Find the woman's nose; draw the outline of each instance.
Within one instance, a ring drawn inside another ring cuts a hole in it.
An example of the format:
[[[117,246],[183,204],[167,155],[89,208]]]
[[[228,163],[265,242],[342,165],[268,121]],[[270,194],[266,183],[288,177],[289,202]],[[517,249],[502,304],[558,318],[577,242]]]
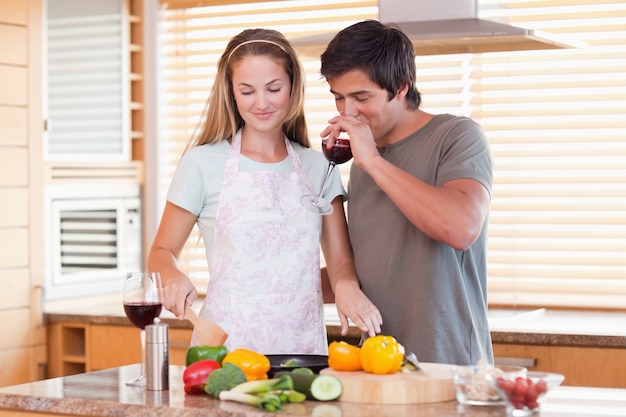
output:
[[[259,109],[265,109],[268,105],[269,101],[266,95],[262,93],[258,93],[256,97],[256,104]]]

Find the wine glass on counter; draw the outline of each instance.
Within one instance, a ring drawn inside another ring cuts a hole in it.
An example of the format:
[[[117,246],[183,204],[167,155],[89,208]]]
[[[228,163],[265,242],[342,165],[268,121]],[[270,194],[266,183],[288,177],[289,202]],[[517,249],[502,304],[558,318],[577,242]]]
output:
[[[161,276],[158,272],[129,272],[126,276],[124,287],[123,300],[124,310],[126,315],[133,325],[140,329],[140,338],[142,359],[141,366],[141,375],[137,378],[126,383],[127,385],[141,387],[145,386],[145,327],[153,323],[154,319],[161,314],[163,301]]]
[[[332,205],[326,200],[322,196],[324,190],[332,172],[336,165],[346,163],[353,157],[349,138],[345,137],[337,137],[332,148],[327,149],[328,138],[322,139],[322,150],[324,155],[329,162],[329,164],[325,178],[320,191],[319,195],[305,195],[301,197],[301,201],[305,208],[320,215],[327,215],[333,212]]]

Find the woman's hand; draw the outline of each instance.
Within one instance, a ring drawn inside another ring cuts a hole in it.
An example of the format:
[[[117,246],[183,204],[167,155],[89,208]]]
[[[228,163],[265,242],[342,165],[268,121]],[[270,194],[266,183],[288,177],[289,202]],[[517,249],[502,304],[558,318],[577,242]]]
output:
[[[198,296],[197,290],[188,277],[183,274],[172,277],[170,277],[164,285],[163,291],[164,293],[164,302],[163,306],[174,314],[178,319],[183,319],[185,314],[185,309],[187,306],[191,306]]]
[[[378,309],[360,289],[357,282],[343,280],[338,282],[335,287],[335,302],[337,310],[341,323],[341,334],[346,336],[349,326],[348,318],[364,332],[367,332],[369,336],[374,336],[381,332],[382,317]]]

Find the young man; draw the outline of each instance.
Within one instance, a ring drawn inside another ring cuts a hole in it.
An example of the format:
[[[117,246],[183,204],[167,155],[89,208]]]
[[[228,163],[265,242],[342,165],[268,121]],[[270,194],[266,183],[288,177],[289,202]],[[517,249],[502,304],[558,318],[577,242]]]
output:
[[[348,206],[349,233],[355,254],[357,272],[365,293],[379,309],[383,317],[382,333],[394,336],[421,361],[457,364],[475,364],[480,361],[494,362],[487,319],[486,278],[486,253],[487,221],[492,183],[492,161],[487,140],[481,128],[470,119],[447,114],[433,115],[420,110],[421,97],[415,85],[416,75],[415,58],[411,41],[396,27],[369,20],[352,25],[338,33],[321,56],[321,73],[328,82],[340,115],[330,120],[330,124],[320,135],[330,137],[330,147],[341,130],[349,133],[354,158],[350,175]]]

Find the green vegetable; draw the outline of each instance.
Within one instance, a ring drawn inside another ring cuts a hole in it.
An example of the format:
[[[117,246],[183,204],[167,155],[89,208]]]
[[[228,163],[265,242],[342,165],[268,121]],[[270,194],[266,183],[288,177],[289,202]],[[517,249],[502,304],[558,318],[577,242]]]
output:
[[[341,382],[335,377],[331,375],[311,375],[285,371],[280,371],[275,374],[275,377],[280,377],[284,375],[290,375],[293,382],[293,389],[301,393],[305,394],[307,399],[321,401],[330,401],[339,398],[343,390]]]
[[[313,370],[307,367],[300,367],[302,368],[298,368],[294,369],[291,371],[292,373],[310,375],[314,375],[314,374]]]
[[[194,346],[189,348],[186,353],[186,366],[203,359],[211,359],[216,361],[221,365],[224,358],[228,352],[228,349],[224,346],[209,346],[206,345],[202,346]]]
[[[282,390],[284,391],[280,391],[274,392],[274,393],[278,394],[281,399],[283,403],[289,402],[290,403],[299,403],[305,400],[306,399],[306,395],[297,391],[293,390]]]
[[[339,398],[343,391],[343,387],[339,379],[331,375],[317,375],[310,386],[310,390],[312,397],[319,401],[331,401]]]
[[[255,380],[242,383],[232,388],[232,391],[250,394],[264,393],[272,391],[294,390],[293,383],[291,376],[287,374],[275,378],[263,380]]]
[[[238,385],[247,381],[246,376],[240,368],[230,363],[225,363],[222,367],[211,372],[208,378],[204,389],[206,393],[218,398],[222,391],[227,391]]]
[[[275,378],[264,380],[256,380],[244,382],[226,391],[219,392],[219,400],[225,400],[239,402],[244,404],[253,405],[267,411],[282,411],[282,404],[290,402],[297,403],[304,401],[306,399],[306,395],[293,389],[293,382],[290,375],[286,374]]]
[[[281,367],[296,367],[300,365],[300,364],[297,360],[293,359],[292,359],[280,364]]]
[[[250,405],[256,406],[266,411],[282,411],[281,400],[277,395],[257,395],[229,390],[220,391],[219,398],[221,400],[232,401]]]

